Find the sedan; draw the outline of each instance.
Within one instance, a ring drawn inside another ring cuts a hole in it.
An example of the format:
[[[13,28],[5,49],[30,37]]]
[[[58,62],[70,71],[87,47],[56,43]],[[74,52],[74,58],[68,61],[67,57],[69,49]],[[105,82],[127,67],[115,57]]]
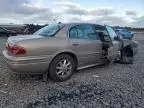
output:
[[[116,60],[120,60],[123,63],[133,63],[134,56],[137,52],[137,43],[131,40],[120,40],[116,34],[112,27],[94,24],[76,23],[71,23],[67,24],[55,24],[47,26],[39,30],[31,35],[23,35],[19,36],[9,37],[6,44],[6,47],[3,52],[3,58],[6,63],[10,69],[17,73],[22,74],[43,74],[44,78],[49,75],[52,80],[59,81],[64,81],[71,77],[75,70],[78,70],[98,65],[111,63]]]

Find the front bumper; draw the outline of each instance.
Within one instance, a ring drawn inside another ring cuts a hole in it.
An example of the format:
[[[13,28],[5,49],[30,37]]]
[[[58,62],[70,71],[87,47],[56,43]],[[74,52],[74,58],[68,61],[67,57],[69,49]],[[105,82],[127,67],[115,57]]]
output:
[[[6,51],[3,51],[3,56],[2,58],[3,60],[9,68],[11,70],[15,73],[22,74],[41,74],[47,71],[48,71],[48,69],[51,59],[51,57],[41,57],[33,58],[33,59],[30,57],[26,59],[25,57],[23,60],[21,56],[21,58],[17,57],[13,57],[8,55]]]
[[[132,45],[133,53],[134,57],[138,52],[138,43],[136,41],[132,41]]]
[[[133,48],[133,55],[135,56],[138,52],[138,48]]]

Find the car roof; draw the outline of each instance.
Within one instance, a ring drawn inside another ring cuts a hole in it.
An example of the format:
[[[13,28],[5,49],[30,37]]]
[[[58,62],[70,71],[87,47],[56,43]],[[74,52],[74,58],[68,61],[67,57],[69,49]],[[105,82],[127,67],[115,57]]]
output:
[[[128,30],[126,29],[114,29],[116,30],[120,30],[118,31],[124,30]]]
[[[89,24],[101,27],[104,27],[104,25],[102,25],[91,23],[64,23],[64,25],[72,27],[72,26],[84,24]],[[62,24],[63,24],[63,23],[62,22]]]

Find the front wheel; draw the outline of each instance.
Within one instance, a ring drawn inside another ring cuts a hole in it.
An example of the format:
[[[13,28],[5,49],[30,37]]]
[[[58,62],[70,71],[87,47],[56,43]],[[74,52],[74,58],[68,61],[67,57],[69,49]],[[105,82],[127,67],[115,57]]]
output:
[[[75,66],[74,59],[70,56],[66,54],[60,54],[62,55],[58,55],[52,62],[49,68],[49,72],[50,78],[56,81],[64,81],[70,78],[72,75],[75,69]]]
[[[121,63],[126,64],[133,64],[134,60],[134,58],[132,54],[132,50],[128,49],[125,49],[125,50],[121,52]]]

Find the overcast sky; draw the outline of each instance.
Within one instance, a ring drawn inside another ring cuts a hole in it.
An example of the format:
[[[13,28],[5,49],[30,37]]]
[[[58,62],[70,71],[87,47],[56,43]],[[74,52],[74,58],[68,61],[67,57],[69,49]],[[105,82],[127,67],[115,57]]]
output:
[[[101,24],[118,25],[123,26],[144,27],[144,0],[0,0],[0,23],[10,23],[23,24],[30,23],[41,24],[54,23],[54,19],[58,22],[88,22]]]

